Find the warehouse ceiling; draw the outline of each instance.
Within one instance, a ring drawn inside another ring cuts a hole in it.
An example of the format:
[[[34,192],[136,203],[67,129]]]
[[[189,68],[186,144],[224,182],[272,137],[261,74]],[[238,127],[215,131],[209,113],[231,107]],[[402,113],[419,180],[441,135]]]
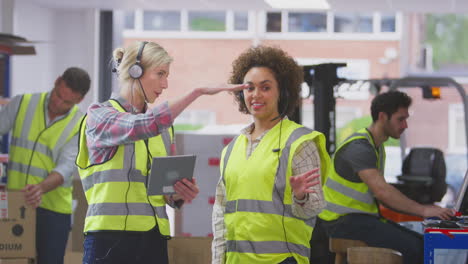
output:
[[[78,0],[29,0],[35,2],[39,5],[51,8],[89,8],[112,9],[133,9],[137,8],[166,10],[182,9],[221,10],[219,9],[248,10],[263,10],[272,8],[262,0]],[[331,11],[347,11],[366,12],[370,11],[393,12],[398,11],[405,12],[428,13],[468,13],[468,0],[328,0]],[[297,1],[295,0],[286,0],[289,1]]]

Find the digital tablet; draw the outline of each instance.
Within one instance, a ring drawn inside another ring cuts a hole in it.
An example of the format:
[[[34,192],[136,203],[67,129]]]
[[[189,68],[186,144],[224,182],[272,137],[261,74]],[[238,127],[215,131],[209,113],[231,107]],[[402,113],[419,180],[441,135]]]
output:
[[[153,195],[174,194],[175,192],[173,185],[178,181],[184,179],[182,178],[192,179],[194,171],[196,156],[194,155],[177,155],[179,156],[156,157],[153,158],[151,169],[149,176],[147,190],[147,195]]]

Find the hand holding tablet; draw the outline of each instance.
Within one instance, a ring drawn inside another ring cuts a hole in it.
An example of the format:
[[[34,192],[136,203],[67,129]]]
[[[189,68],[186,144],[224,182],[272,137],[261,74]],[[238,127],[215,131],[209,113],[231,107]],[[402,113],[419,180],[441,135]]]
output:
[[[180,155],[178,156],[154,157],[148,181],[147,192],[148,195],[159,195],[172,194],[176,193],[174,186],[175,183],[185,178],[189,180],[188,184],[193,183],[192,179],[195,165],[196,155]],[[182,181],[177,184],[184,184]],[[183,186],[179,186],[179,188],[184,188]]]

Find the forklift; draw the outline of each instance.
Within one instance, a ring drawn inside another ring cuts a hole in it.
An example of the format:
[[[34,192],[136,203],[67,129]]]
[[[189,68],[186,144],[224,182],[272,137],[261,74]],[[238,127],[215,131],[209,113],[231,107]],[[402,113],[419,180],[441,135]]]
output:
[[[423,99],[436,100],[441,99],[441,93],[447,89],[455,89],[460,97],[463,106],[465,137],[465,167],[468,162],[468,121],[468,108],[466,92],[462,86],[452,78],[431,76],[409,76],[401,78],[391,78],[362,80],[350,80],[338,77],[337,70],[341,67],[346,67],[346,63],[327,63],[323,64],[303,66],[305,80],[310,90],[309,94],[314,96],[314,129],[324,134],[327,140],[327,150],[331,156],[340,142],[336,142],[336,95],[339,86],[345,84],[368,83],[376,94],[382,91],[385,86],[387,90],[408,89],[421,89]],[[402,167],[401,175],[397,176],[399,182],[392,184],[410,198],[422,204],[430,204],[443,201],[448,187],[450,197],[444,201],[445,205],[452,205],[455,194],[460,186],[456,183],[447,187],[446,178],[446,168],[442,151],[430,147],[409,149],[407,139],[404,132],[400,139],[400,156]],[[421,159],[425,160],[426,164],[415,164],[416,159],[420,162]],[[403,219],[396,218],[397,222]],[[302,120],[294,120],[300,122]]]

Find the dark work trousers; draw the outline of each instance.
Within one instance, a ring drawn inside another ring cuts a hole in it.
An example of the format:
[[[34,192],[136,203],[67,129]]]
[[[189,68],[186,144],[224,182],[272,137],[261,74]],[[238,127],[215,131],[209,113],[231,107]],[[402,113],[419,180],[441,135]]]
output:
[[[423,263],[424,251],[424,244],[422,235],[391,221],[367,214],[348,214],[334,221],[327,222],[322,220],[320,225],[329,237],[359,240],[365,242],[368,246],[394,249],[402,253],[404,264],[416,264]],[[314,262],[314,264],[328,263],[330,262]]]
[[[334,264],[334,260],[335,258],[334,253],[329,252],[329,236],[326,230],[322,223],[325,222],[318,217],[316,219],[316,223],[313,230],[312,237],[310,243],[311,253],[310,264]]]
[[[150,263],[164,264],[168,264],[167,240],[161,236],[158,227],[146,232],[109,231],[93,232],[88,232],[85,237],[84,248],[83,264],[152,264]]]
[[[290,257],[286,259],[279,263],[280,264],[297,264],[297,262],[294,257]]]
[[[37,260],[37,264],[64,264],[64,255],[69,233],[71,229],[71,214],[63,214],[55,212],[42,208],[36,208],[36,238]]]

